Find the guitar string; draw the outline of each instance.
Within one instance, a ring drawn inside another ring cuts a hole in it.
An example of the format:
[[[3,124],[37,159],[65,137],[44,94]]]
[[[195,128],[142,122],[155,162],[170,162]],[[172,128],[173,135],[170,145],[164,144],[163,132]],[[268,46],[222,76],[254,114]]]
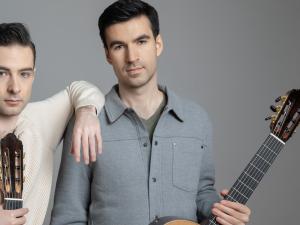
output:
[[[245,169],[245,174],[239,178],[236,187],[238,189],[237,191],[241,190],[242,183],[241,183],[246,176],[246,180],[244,180],[244,182],[251,190],[247,189],[245,192],[246,196],[244,196],[246,201],[248,199],[260,181],[267,171],[270,165],[275,158],[276,157],[275,152],[271,152],[268,148],[275,148],[278,147],[272,144],[277,143],[272,141],[271,144],[268,140],[264,142],[264,143],[260,149],[255,155]],[[234,197],[236,196],[231,196]],[[241,199],[236,199],[239,200]]]
[[[272,152],[272,147],[270,145],[270,143],[266,146],[263,144],[262,146],[253,158],[253,162],[255,159],[255,157],[260,156],[258,157],[262,156],[262,159],[257,159],[259,165],[260,161],[263,166],[267,166],[261,171],[263,172],[261,176],[258,174],[260,176],[256,177],[258,173],[262,173],[258,170],[253,166],[251,172],[251,165],[252,159],[251,161],[248,165],[244,171],[248,171],[253,176],[250,176],[250,184],[252,179],[251,178],[254,178],[255,180],[253,183],[258,183],[254,185],[256,187],[252,190],[247,191],[247,193],[245,197],[245,201],[247,201],[250,196],[251,195],[258,184],[270,167],[283,147],[282,143],[281,142],[277,140],[278,144],[276,144],[276,140],[277,139],[273,138],[274,140],[275,141],[271,140],[271,144],[275,144],[277,149],[278,145],[280,147],[276,150]],[[274,134],[276,137],[279,136],[280,132],[281,129],[276,129],[276,128],[281,126],[278,122],[276,125]],[[292,107],[293,103],[290,101],[285,108],[286,108],[288,112],[291,107]],[[287,115],[288,117],[288,113],[284,112],[282,121],[286,121]],[[269,154],[268,156],[264,155],[264,150],[266,150],[267,154]],[[238,182],[236,187],[243,185]],[[238,200],[238,202],[242,200],[240,196]],[[236,192],[236,195],[241,196],[238,192]],[[262,160],[266,159],[267,164]],[[243,173],[240,177],[244,177]],[[236,197],[234,193],[234,195],[234,200]],[[269,141],[267,140],[266,139],[265,143]],[[271,149],[269,149],[270,151],[267,150],[271,147]],[[258,182],[256,182],[256,179],[257,179]],[[253,172],[254,169],[254,174]]]
[[[230,193],[232,194],[228,196],[230,196],[234,199],[239,202],[241,202],[241,195],[238,195],[238,194],[237,191],[235,195],[235,193]],[[265,143],[270,141],[271,138],[271,144],[272,142],[276,144],[276,141],[274,140],[272,140],[271,136],[269,136],[264,143],[265,145]],[[214,218],[210,220],[210,225],[211,223],[216,224],[217,222],[215,217],[212,217]],[[255,153],[257,154],[262,152],[267,149],[262,147],[264,146],[262,144],[262,146],[258,152],[259,153]],[[243,172],[239,179],[245,177],[245,173],[244,175]],[[248,185],[250,184],[247,184],[247,181],[249,181],[249,179],[246,179],[245,183]],[[249,196],[249,192],[248,190],[247,196]],[[262,160],[258,160],[261,161],[263,164],[263,161]],[[253,191],[250,191],[250,195],[251,193]],[[239,196],[237,198],[236,195],[237,195]],[[255,158],[255,157],[256,156],[252,157]],[[246,168],[245,171],[247,168],[246,166]],[[250,182],[251,184],[251,179]]]
[[[271,134],[266,140],[264,143],[264,144],[270,141],[271,138],[271,144],[273,144],[277,145],[276,147],[280,146],[281,143],[277,140],[277,143],[276,140],[273,136],[273,141],[271,137]],[[210,221],[209,219],[210,224],[214,224],[216,225],[217,223],[216,219],[214,216]],[[236,197],[234,193],[233,192],[233,196],[231,195],[235,200],[236,198],[236,201],[240,202],[241,200],[241,198],[240,197]],[[256,154],[263,152],[265,150],[267,150],[267,148],[264,148],[263,144],[262,146],[258,152]],[[274,155],[276,156],[272,158],[275,159],[278,154],[276,155]],[[264,164],[265,164],[262,160],[258,160],[260,161]],[[267,167],[265,172],[267,172],[268,168]],[[244,177],[243,173],[242,176],[239,177]],[[268,145],[270,148],[270,143]],[[277,150],[277,151],[281,149],[280,148],[278,149]],[[271,158],[272,156],[274,154],[271,154]],[[253,159],[255,157],[254,155]],[[264,172],[263,176],[265,174]],[[240,196],[242,195],[237,195]],[[251,190],[250,192],[252,192]],[[251,183],[251,180],[250,181]]]
[[[264,158],[265,157],[264,154],[266,153],[269,155],[267,155],[266,159],[271,165],[279,153],[282,147],[283,147],[281,142],[277,140],[273,137],[270,135],[269,135],[264,143],[260,148],[259,150],[252,159],[254,159],[257,154],[262,153],[263,153],[262,157]],[[229,196],[233,198],[233,199],[239,202],[243,201],[241,195],[237,192],[236,192]],[[273,153],[270,151],[264,151],[269,149],[263,145],[265,144],[270,147],[273,146],[274,150],[276,147],[278,152],[277,154],[268,154],[269,153]],[[258,159],[258,167],[262,165],[268,165],[262,160],[264,159]],[[258,181],[260,181],[265,174],[269,168],[271,166],[267,166],[264,172],[260,178],[258,178]],[[249,181],[247,178],[246,174],[242,173],[239,178],[245,178],[246,176],[246,180],[245,182]],[[252,190],[247,191],[247,197],[249,194],[251,195],[256,187]],[[209,222],[215,224],[216,221],[214,216]],[[248,165],[244,171],[250,168],[251,168],[250,164],[248,164]],[[253,171],[248,170],[248,172],[253,173]],[[252,184],[258,183],[256,182],[252,182]],[[255,169],[255,167],[251,167],[253,168],[254,171]],[[251,184],[251,178],[250,180],[250,184]],[[246,199],[248,200],[248,196]],[[252,162],[252,161],[253,160],[249,161]],[[270,141],[271,138],[271,143]],[[255,176],[255,171],[254,174]],[[271,159],[270,157],[271,155]]]
[[[278,154],[275,154],[270,151],[269,150],[268,152],[269,148],[264,146],[266,145],[274,149],[280,147],[280,142],[276,142],[276,139],[273,139],[269,136],[262,146],[252,159],[243,172],[235,184],[234,187],[238,187],[242,185],[239,181],[244,181],[244,183],[248,186],[252,187],[252,190],[245,191],[246,196],[240,195],[242,194],[238,192],[238,190],[231,189],[232,194],[228,196],[232,198],[234,198],[233,199],[242,203],[245,203],[253,192],[256,187],[263,177]],[[256,165],[258,168],[262,168],[263,174],[262,172],[258,170],[250,164],[254,162],[257,161]],[[277,152],[280,148],[276,150]],[[271,138],[271,143],[270,141]],[[242,199],[244,198],[245,200]]]

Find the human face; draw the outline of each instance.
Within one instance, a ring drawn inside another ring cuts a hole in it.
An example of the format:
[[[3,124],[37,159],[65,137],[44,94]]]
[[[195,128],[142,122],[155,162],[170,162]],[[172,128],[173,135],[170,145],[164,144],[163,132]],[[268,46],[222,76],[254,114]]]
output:
[[[163,44],[160,34],[154,39],[149,19],[145,16],[139,16],[128,21],[115,24],[106,28],[105,35],[107,47],[106,50],[106,57],[108,62],[112,65],[120,86],[124,88],[139,88],[148,84],[155,80],[156,82],[157,58],[161,53],[163,48]]]
[[[20,46],[22,45],[14,44],[16,45],[4,46],[0,46],[0,116],[5,117],[13,117],[19,115],[28,102],[31,95],[32,85],[34,78],[34,70],[33,53],[30,47]]]

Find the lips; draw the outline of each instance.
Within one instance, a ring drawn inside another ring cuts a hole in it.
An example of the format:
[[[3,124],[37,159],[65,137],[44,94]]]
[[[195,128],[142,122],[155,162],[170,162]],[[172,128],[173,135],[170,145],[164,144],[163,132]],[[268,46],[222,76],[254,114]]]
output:
[[[131,73],[135,73],[139,72],[144,68],[142,67],[133,67],[135,68],[130,68],[126,70],[126,72]]]
[[[6,99],[8,100],[4,100],[6,104],[7,104],[11,106],[17,106],[18,105],[23,101],[19,99]]]

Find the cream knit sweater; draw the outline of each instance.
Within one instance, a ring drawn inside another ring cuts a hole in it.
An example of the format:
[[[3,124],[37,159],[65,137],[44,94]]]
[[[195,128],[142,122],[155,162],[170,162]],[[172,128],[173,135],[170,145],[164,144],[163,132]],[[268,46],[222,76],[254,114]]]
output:
[[[96,87],[84,81],[73,82],[69,87],[50,98],[40,102],[29,103],[19,116],[15,133],[22,141],[25,154],[25,169],[24,173],[25,179],[23,192],[24,208],[28,208],[29,212],[26,217],[27,219],[26,225],[42,225],[44,220],[47,209],[50,193],[52,181],[53,165],[53,155],[54,151],[61,140],[68,121],[74,111],[80,107],[88,105],[94,105],[100,111],[104,104],[104,96]]]

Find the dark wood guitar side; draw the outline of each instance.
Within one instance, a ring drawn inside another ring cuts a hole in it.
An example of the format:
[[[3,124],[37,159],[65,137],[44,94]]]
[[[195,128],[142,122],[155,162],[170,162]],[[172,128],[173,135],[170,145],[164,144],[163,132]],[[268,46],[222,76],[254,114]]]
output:
[[[275,102],[281,102],[281,105],[275,106],[271,106],[271,110],[277,114],[266,118],[266,120],[271,119],[270,130],[271,132],[239,177],[230,190],[225,199],[235,202],[245,204],[248,200],[278,155],[294,132],[300,121],[300,89],[294,89],[289,91],[286,96],[282,96],[276,99]],[[174,217],[162,217],[153,221],[150,225],[197,225],[198,223]],[[206,224],[207,225],[217,225],[219,224],[214,216],[211,216]]]
[[[1,140],[0,163],[0,189],[2,192],[4,199],[3,209],[11,210],[15,209],[22,208],[23,204],[22,195],[24,178],[23,177],[23,147],[22,143],[13,133],[9,133]]]

